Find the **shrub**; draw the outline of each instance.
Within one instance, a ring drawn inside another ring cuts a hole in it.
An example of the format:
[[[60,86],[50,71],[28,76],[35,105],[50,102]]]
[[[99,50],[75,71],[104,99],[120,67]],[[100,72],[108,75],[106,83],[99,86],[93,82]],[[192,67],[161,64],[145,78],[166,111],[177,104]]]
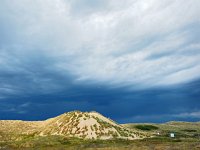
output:
[[[197,130],[193,129],[185,129],[181,131],[190,132],[197,132]]]
[[[159,129],[157,126],[149,125],[136,125],[135,127],[136,129],[145,130],[147,131]]]

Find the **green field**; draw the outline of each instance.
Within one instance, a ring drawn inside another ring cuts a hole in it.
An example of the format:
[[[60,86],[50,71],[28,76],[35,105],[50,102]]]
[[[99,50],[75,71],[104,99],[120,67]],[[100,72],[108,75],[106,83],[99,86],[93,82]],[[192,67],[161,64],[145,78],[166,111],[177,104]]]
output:
[[[172,138],[174,139],[167,137],[157,137],[140,140],[132,140],[134,141],[126,140],[115,139],[111,140],[85,140],[77,138],[69,138],[61,136],[49,136],[45,137],[27,137],[22,140],[13,142],[1,142],[0,146],[1,148],[0,149],[10,149],[8,150],[17,149],[39,149],[44,150],[48,149],[53,150],[61,149],[59,150],[70,149],[83,149],[90,150],[88,149],[111,150],[155,150],[153,149],[159,150],[163,150],[167,149],[172,150],[196,150],[200,149],[200,139],[196,138]]]
[[[134,140],[124,140],[120,139],[104,140],[91,140],[72,137],[71,138],[63,136],[57,136],[53,135],[47,136],[23,135],[18,136],[18,140],[15,141],[9,138],[7,141],[0,141],[0,149],[6,149],[10,150],[15,149],[25,149],[58,150],[82,150],[80,149],[91,150],[95,149],[98,150],[167,150],[165,149],[172,150],[200,150],[200,123],[175,122],[170,122],[163,124],[130,124],[122,125],[132,129],[140,131],[145,132],[153,136],[149,138]],[[171,132],[175,133],[175,138],[168,137]],[[9,137],[15,137],[12,135],[6,135]],[[159,136],[158,134],[159,131]]]
[[[151,134],[152,135],[158,137],[169,137],[170,133],[174,133],[175,134],[175,138],[185,138],[200,139],[200,122],[194,122],[196,123],[188,122],[167,122],[169,123],[159,124],[150,124],[152,123],[144,124],[126,124],[122,125],[124,126],[131,129],[135,129],[139,131],[144,131]],[[158,134],[159,132],[159,136]]]

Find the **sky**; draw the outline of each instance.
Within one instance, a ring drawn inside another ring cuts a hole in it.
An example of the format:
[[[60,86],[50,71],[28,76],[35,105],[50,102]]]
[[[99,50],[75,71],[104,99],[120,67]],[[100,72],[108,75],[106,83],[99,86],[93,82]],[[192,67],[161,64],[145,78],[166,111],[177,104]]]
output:
[[[18,119],[23,120],[41,120],[56,116],[66,112],[75,110],[86,111],[96,111],[120,123],[137,122],[151,122],[160,123],[174,120],[179,121],[200,121],[200,0],[194,0],[187,1],[181,0],[70,0],[0,0],[0,119],[6,120],[10,119],[14,120]]]

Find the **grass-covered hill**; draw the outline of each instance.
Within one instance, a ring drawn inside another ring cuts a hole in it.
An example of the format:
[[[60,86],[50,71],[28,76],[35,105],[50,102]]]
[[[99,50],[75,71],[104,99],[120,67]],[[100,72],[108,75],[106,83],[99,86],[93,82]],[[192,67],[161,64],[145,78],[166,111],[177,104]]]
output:
[[[53,118],[42,121],[28,121],[6,120],[0,120],[0,149],[6,150],[19,149],[21,150],[26,149],[58,150],[56,149],[65,150],[75,149],[79,150],[84,149],[91,150],[95,149],[100,150],[153,150],[164,150],[168,149],[173,150],[178,150],[182,149],[187,150],[196,150],[200,149],[200,122],[195,123],[183,122],[170,122],[162,124],[125,124],[121,125],[111,120],[96,112],[88,112],[72,111]],[[175,137],[170,139],[169,135],[171,132],[175,133]]]
[[[200,122],[179,122],[171,121],[173,122],[169,122],[161,124],[154,124],[150,123],[142,124],[136,124],[132,123],[128,124],[124,124],[123,126],[134,130],[140,131],[144,131],[152,136],[166,137],[170,136],[170,133],[174,133],[176,138],[195,138],[195,137],[200,139]]]
[[[71,137],[75,137],[85,139],[101,139],[103,140],[116,138],[133,140],[134,139],[140,139],[144,138],[149,135],[140,131],[132,130],[120,125],[113,121],[96,112],[86,112],[74,111],[72,112],[68,112],[54,118],[49,119],[42,121],[34,121],[4,120],[0,121],[0,141],[18,141],[26,137],[39,137],[53,135]]]

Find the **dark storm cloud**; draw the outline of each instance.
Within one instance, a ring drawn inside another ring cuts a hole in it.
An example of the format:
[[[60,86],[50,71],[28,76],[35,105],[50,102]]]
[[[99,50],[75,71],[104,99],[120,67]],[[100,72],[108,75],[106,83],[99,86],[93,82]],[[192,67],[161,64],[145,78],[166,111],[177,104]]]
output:
[[[0,111],[2,119],[10,119],[14,118],[30,120],[38,120],[44,119],[58,115],[65,112],[74,110],[89,111],[95,110],[109,117],[122,123],[127,122],[163,122],[172,120],[176,120],[195,121],[199,120],[199,116],[194,114],[199,114],[200,105],[199,101],[200,97],[199,91],[200,91],[199,85],[200,81],[197,81],[192,83],[168,88],[160,89],[154,89],[135,91],[129,91],[126,89],[107,89],[104,87],[91,87],[83,86],[71,85],[71,89],[54,94],[40,95],[31,95],[24,97],[15,98],[11,98],[5,101],[1,101],[1,108],[5,108]]]
[[[95,110],[121,122],[130,121],[166,121],[172,119],[188,119],[194,120],[198,118],[199,110],[199,91],[200,55],[199,26],[200,22],[199,17],[200,4],[198,0],[186,1],[176,1],[142,0],[128,1],[113,0],[109,1],[91,0],[77,1],[79,0],[57,0],[53,1],[45,0],[37,0],[33,1],[21,0],[16,1],[2,0],[0,3],[0,113],[1,119],[43,119],[57,115],[66,111],[77,109],[85,111]]]

